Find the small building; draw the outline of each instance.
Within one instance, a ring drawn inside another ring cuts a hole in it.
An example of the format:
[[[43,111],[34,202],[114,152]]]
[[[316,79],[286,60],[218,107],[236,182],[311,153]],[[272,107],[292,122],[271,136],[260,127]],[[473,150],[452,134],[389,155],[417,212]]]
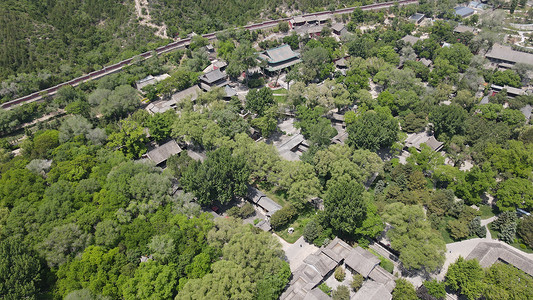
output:
[[[533,276],[533,260],[530,259],[521,254],[517,253],[514,249],[510,249],[511,246],[493,242],[481,242],[474,248],[466,258],[466,260],[477,259],[482,268],[488,268],[498,261],[502,261],[519,269],[532,276]]]
[[[491,86],[491,90],[499,92],[505,89],[507,92],[507,96],[509,97],[513,97],[513,98],[517,96],[525,95],[525,91],[522,89],[509,86],[501,86],[493,84]]]
[[[407,35],[400,40],[405,41],[403,42],[407,43],[411,45],[414,45],[416,42],[420,40],[420,38],[419,38],[411,35]]]
[[[227,84],[224,88],[225,98],[230,98],[237,95],[237,91],[232,87],[228,85]]]
[[[469,1],[468,7],[475,9],[484,9],[489,8],[489,5],[476,1],[471,1],[470,3]]]
[[[304,17],[306,21],[306,24],[311,25],[317,25],[319,24],[318,17],[319,16],[311,15],[310,16],[306,16]]]
[[[420,132],[422,133],[418,133],[410,134],[406,140],[405,143],[406,148],[413,147],[420,151],[422,146],[420,145],[425,144],[430,147],[433,151],[440,151],[445,143],[437,141],[434,136],[430,136],[425,132]]]
[[[320,37],[322,32],[323,27],[321,26],[313,26],[315,27],[310,27],[307,31],[309,38],[314,39],[316,39]]]
[[[508,46],[504,46],[499,44],[494,44],[489,52],[484,56],[492,62],[497,64],[506,63],[513,65],[517,63],[522,63],[526,64],[533,65],[533,54],[517,51]]]
[[[280,46],[266,51],[265,51],[259,55],[259,58],[267,62],[267,66],[265,69],[269,72],[273,72],[285,69],[294,65],[301,62],[300,54],[292,50],[288,44],[284,44]]]
[[[457,33],[463,33],[468,32],[475,33],[476,31],[474,27],[462,25],[460,24],[454,28],[454,32]]]
[[[332,25],[332,31],[335,35],[339,36],[343,36],[347,33],[347,29],[345,25],[342,23],[336,23]]]
[[[223,87],[229,83],[225,74],[219,69],[214,69],[216,70],[211,71],[200,76],[199,77],[200,83],[199,83],[201,88],[206,91],[210,91],[212,88],[217,87]]]
[[[370,273],[374,268],[380,264],[380,260],[375,256],[371,253],[358,246],[358,247],[354,248],[346,258],[345,261],[346,266],[353,272],[356,272],[360,274],[365,278],[368,278]]]
[[[224,71],[227,66],[227,64],[225,61],[219,60],[214,60],[210,65],[203,70],[203,73],[207,73],[217,69],[219,69],[222,71]]]
[[[342,57],[334,62],[336,68],[339,69],[344,70],[348,69],[348,62],[346,58],[344,57]]]
[[[428,59],[424,58],[422,58],[419,60],[424,66],[429,67],[432,63],[432,61]]]
[[[148,104],[146,108],[147,111],[153,114],[158,113],[163,113],[168,110],[176,109],[178,103],[186,99],[190,99],[193,103],[197,99],[199,94],[202,92],[198,85],[195,85],[191,87],[176,93],[171,96],[170,100],[161,100]]]
[[[470,16],[474,14],[475,11],[471,8],[462,6],[459,6],[454,8],[455,14],[456,15],[462,18],[465,18]]]
[[[146,77],[136,82],[136,86],[139,91],[142,91],[142,87],[143,88],[149,85],[155,84],[165,79],[170,77],[170,75],[168,74],[160,74],[162,75],[155,76],[149,75]]]
[[[150,151],[145,155],[158,166],[161,166],[173,155],[179,154],[182,150],[174,139]]]
[[[265,213],[266,216],[271,217],[274,213],[282,208],[281,206],[271,199],[269,198],[263,193],[257,189],[249,185],[246,198],[254,204],[261,208]]]
[[[351,299],[352,300],[392,300],[392,294],[388,290],[384,284],[380,283],[371,280],[363,283],[361,287]]]
[[[521,113],[522,112],[526,119],[526,124],[528,124],[530,122],[533,108],[530,104],[529,104],[520,109]]]
[[[330,18],[331,17],[327,14],[323,14],[321,15],[316,17],[316,19],[319,25],[323,25],[327,23],[327,22]]]
[[[254,225],[256,227],[261,229],[266,232],[269,232],[271,230],[271,226],[269,222],[266,220],[261,220],[260,222]]]
[[[205,153],[203,152],[198,152],[189,149],[188,151],[187,149],[187,155],[194,160],[197,161],[203,162],[207,157]]]
[[[412,22],[414,22],[416,24],[420,24],[426,15],[420,13],[416,13],[409,17],[409,21]]]
[[[297,27],[302,26],[306,24],[306,19],[302,16],[296,16],[289,22],[292,26],[293,27]]]
[[[338,134],[331,139],[332,144],[339,144],[343,145],[347,139],[348,137],[348,132],[344,131],[346,130],[341,130],[337,129],[338,133]]]

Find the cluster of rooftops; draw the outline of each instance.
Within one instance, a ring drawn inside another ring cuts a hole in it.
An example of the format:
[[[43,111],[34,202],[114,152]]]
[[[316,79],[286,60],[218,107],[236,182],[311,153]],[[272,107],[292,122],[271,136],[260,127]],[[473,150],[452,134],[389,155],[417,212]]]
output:
[[[354,248],[337,237],[325,247],[322,247],[314,253],[306,257],[303,262],[293,273],[293,277],[288,288],[280,297],[281,300],[292,300],[309,299],[313,300],[330,299],[330,297],[320,290],[318,286],[332,275],[337,266],[343,266],[353,274],[361,274],[365,279],[363,285],[350,299],[371,300],[388,300],[392,299],[391,293],[395,286],[395,277],[380,266],[379,267],[380,260],[370,252],[358,246]]]

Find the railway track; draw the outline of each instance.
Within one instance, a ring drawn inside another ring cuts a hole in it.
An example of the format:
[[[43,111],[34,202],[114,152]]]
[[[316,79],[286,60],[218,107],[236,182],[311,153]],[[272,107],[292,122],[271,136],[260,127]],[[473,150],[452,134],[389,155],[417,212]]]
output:
[[[139,56],[146,59],[152,56],[154,50],[157,55],[188,46],[191,42],[191,38],[186,38],[168,44],[151,51],[143,53],[137,56],[130,58],[109,66],[104,67],[103,69],[91,72],[82,76],[46,89],[3,103],[0,107],[4,109],[9,109],[17,105],[41,100],[43,97],[55,95],[60,88],[69,85],[74,87],[84,82],[97,79],[120,71],[126,66],[130,64],[135,58]],[[397,1],[378,3],[359,7],[363,10],[372,10],[390,7],[396,5],[405,5],[418,3],[418,0],[403,0]],[[288,21],[293,18],[282,18],[244,26],[243,29],[255,30],[272,27],[283,21]],[[327,15],[332,16],[340,14],[352,13],[358,7],[351,7],[332,11],[328,11],[306,14],[302,17],[322,16]],[[210,40],[214,40],[220,31],[202,35],[204,37]]]

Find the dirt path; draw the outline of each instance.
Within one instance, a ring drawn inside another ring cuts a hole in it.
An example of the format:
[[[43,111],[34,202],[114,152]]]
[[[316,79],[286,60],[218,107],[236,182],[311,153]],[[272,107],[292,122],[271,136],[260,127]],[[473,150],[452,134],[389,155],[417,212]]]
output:
[[[164,39],[168,39],[168,37],[166,31],[167,27],[163,24],[162,26],[157,25],[151,22],[151,17],[149,9],[148,0],[135,0],[135,9],[137,17],[140,19],[140,24],[143,25],[157,29],[156,30],[155,35],[159,37]],[[143,14],[143,7],[145,10],[146,14]]]

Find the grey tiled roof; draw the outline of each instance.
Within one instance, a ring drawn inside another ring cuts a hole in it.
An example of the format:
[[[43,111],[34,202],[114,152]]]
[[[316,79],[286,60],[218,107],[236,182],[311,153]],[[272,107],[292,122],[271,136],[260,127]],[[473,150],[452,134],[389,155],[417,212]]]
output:
[[[533,276],[533,260],[529,259],[526,257],[508,248],[511,246],[506,246],[498,243],[482,242],[477,245],[467,257],[467,260],[473,259],[477,259],[482,267],[485,268],[489,267],[496,262],[500,260],[512,265],[530,275]]]
[[[172,140],[152,150],[147,153],[148,158],[154,162],[157,165],[165,161],[171,156],[180,153],[182,150],[176,142],[175,140]]]
[[[421,39],[419,38],[411,35],[407,35],[401,39],[403,41],[412,45],[413,45],[419,40]]]
[[[380,283],[370,280],[366,280],[362,286],[350,300],[388,300],[392,299],[392,295],[384,285]]]
[[[365,250],[360,247],[355,247],[345,259],[345,264],[360,274],[367,278],[372,270],[380,263],[379,259],[371,253]]]
[[[200,80],[204,81],[207,83],[213,83],[217,81],[225,78],[225,74],[220,71],[220,69],[216,69],[214,70],[209,72],[205,74],[200,76]]]
[[[514,50],[510,47],[497,44],[494,44],[492,48],[485,56],[490,59],[494,59],[512,62],[515,63],[523,63],[531,65],[533,64],[533,54],[531,54]]]
[[[266,50],[265,54],[269,57],[268,58],[269,63],[278,63],[292,59],[299,56],[299,54],[295,52],[291,49],[289,45],[285,44],[278,47],[272,49]]]

